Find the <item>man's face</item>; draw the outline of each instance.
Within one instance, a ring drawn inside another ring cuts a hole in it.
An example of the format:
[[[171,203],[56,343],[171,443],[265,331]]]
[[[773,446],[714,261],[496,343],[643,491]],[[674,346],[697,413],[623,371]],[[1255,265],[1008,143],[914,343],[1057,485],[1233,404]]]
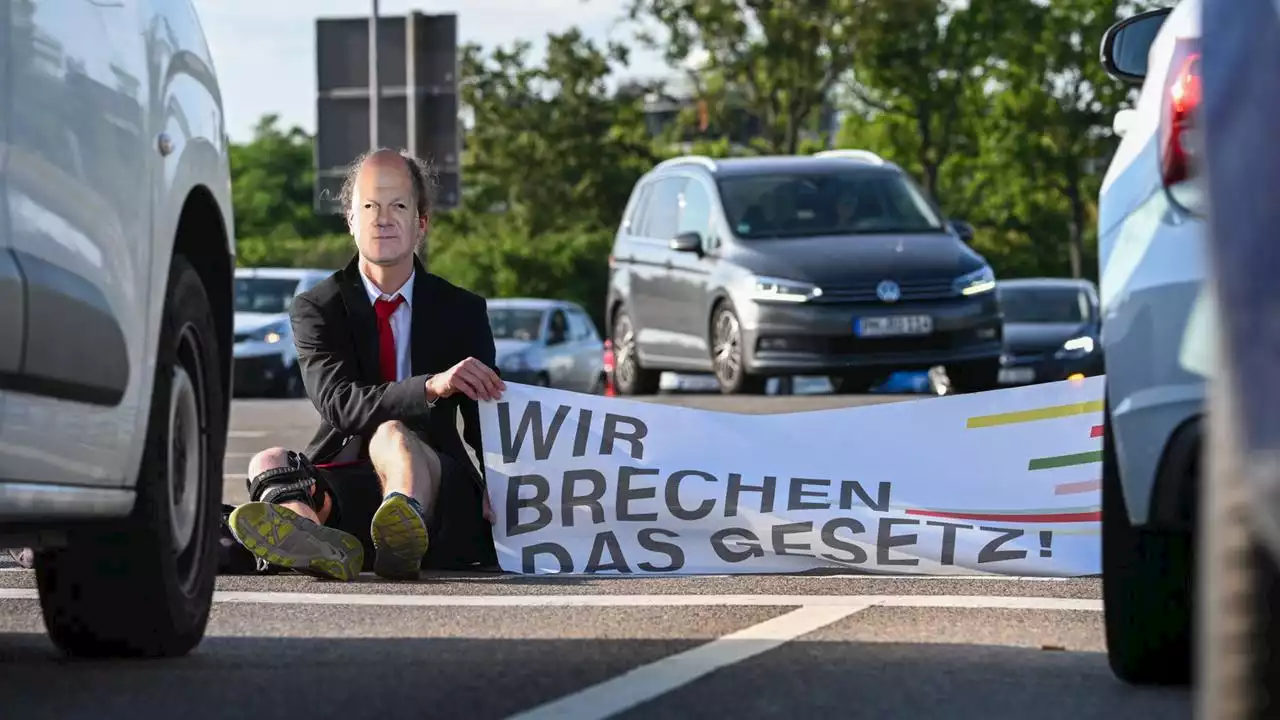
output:
[[[349,218],[349,224],[359,252],[366,261],[378,265],[395,265],[411,256],[419,239],[425,231],[427,219],[418,216],[413,191],[412,180],[403,159],[393,154],[374,155],[366,161],[357,178]]]

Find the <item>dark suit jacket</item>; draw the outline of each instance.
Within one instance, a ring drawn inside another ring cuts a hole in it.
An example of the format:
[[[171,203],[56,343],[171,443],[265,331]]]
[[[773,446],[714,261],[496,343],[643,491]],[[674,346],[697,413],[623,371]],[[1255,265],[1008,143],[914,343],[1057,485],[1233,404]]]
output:
[[[412,298],[411,349],[412,376],[394,383],[380,381],[377,319],[362,280],[356,259],[311,289],[296,296],[291,306],[291,321],[303,383],[322,420],[305,454],[315,463],[331,462],[349,442],[359,442],[359,458],[367,458],[368,442],[379,425],[392,419],[404,422],[439,453],[448,454],[466,468],[474,468],[458,434],[457,413],[460,408],[464,422],[466,442],[483,458],[477,403],[460,393],[437,401],[433,407],[426,405],[425,382],[430,375],[443,372],[471,355],[496,370],[496,352],[484,298],[428,273],[415,255],[416,272]]]

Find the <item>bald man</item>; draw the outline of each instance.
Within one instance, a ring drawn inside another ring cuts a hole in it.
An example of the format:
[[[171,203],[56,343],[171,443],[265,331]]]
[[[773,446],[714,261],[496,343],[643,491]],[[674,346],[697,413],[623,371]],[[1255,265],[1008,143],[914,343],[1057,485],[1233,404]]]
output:
[[[347,266],[294,299],[290,318],[304,385],[322,420],[312,442],[300,453],[276,446],[253,457],[247,474],[251,501],[235,509],[226,521],[235,539],[258,558],[259,569],[286,569],[347,582],[369,568],[384,579],[416,579],[423,567],[461,568],[495,562],[490,524],[494,521],[481,474],[466,453],[457,422],[459,411],[465,423],[466,443],[482,458],[477,401],[498,399],[505,388],[495,368],[495,348],[484,299],[425,271],[414,251],[427,234],[431,212],[429,167],[404,153],[383,149],[365,155],[352,164],[341,195],[356,253]]]

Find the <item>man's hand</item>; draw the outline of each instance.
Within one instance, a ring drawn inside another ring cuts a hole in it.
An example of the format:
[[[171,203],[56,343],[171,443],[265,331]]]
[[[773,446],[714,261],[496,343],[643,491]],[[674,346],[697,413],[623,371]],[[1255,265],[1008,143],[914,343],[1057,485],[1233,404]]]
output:
[[[491,368],[473,357],[469,357],[445,372],[431,376],[426,382],[427,399],[448,398],[459,391],[472,400],[498,400],[505,389],[505,384]]]

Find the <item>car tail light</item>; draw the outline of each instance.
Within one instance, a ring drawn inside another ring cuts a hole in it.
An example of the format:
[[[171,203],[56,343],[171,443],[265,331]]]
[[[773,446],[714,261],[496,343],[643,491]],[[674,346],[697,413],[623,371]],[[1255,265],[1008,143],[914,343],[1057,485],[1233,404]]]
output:
[[[1201,102],[1201,53],[1197,40],[1183,38],[1176,41],[1171,67],[1165,83],[1160,133],[1160,152],[1162,179],[1167,188],[1197,176],[1199,126],[1198,119]]]

